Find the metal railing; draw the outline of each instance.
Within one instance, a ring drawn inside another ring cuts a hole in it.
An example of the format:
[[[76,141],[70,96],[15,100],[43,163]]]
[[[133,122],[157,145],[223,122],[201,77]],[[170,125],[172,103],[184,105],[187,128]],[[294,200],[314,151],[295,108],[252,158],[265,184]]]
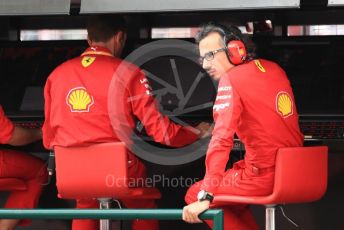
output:
[[[108,210],[92,209],[0,209],[0,219],[108,219],[121,220],[144,219],[171,220],[182,220],[182,209],[112,209]],[[223,216],[223,211],[219,209],[212,209],[202,213],[200,217],[201,219],[212,220],[214,221],[214,230],[223,230],[224,223]]]

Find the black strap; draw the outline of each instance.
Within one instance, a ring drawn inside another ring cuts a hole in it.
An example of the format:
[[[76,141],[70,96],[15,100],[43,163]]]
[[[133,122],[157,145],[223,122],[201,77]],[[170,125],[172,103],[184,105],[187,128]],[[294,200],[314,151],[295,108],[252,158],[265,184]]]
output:
[[[55,155],[54,151],[50,151],[49,156],[47,169],[48,173],[48,179],[46,183],[42,185],[46,185],[50,184],[51,180],[51,178],[53,175],[55,171]]]

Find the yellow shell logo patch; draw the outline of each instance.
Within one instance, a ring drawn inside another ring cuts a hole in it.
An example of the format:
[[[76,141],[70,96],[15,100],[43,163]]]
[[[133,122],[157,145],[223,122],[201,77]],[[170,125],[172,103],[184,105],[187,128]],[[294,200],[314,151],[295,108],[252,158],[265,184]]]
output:
[[[72,113],[73,112],[89,112],[89,109],[94,102],[93,97],[88,93],[84,87],[78,87],[69,91],[69,92],[66,98],[66,102],[69,107],[70,107]]]
[[[85,68],[89,66],[95,61],[96,57],[94,57],[84,56],[82,59],[81,63],[84,68],[85,66]]]
[[[239,50],[239,53],[241,56],[244,55],[244,51],[241,47]]]
[[[284,118],[289,116],[293,114],[293,102],[291,98],[288,93],[284,92],[279,92],[276,98],[276,102],[277,112]]]
[[[260,71],[265,73],[267,71],[265,69],[261,64],[259,60],[254,60],[254,61],[256,65]]]

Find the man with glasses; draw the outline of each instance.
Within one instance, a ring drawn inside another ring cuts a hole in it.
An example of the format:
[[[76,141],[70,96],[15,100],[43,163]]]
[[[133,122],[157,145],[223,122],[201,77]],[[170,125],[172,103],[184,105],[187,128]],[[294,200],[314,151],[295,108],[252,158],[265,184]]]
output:
[[[206,156],[206,173],[203,180],[195,184],[188,190],[185,199],[188,204],[183,211],[183,220],[190,223],[200,223],[199,214],[211,207],[223,208],[224,212],[224,229],[259,229],[251,212],[247,205],[235,204],[220,207],[216,203],[212,203],[214,197],[218,194],[249,195],[267,195],[272,193],[274,181],[275,158],[278,148],[303,146],[303,136],[300,131],[298,123],[298,116],[295,105],[293,93],[285,72],[275,63],[261,59],[255,59],[253,54],[239,29],[233,26],[227,27],[211,24],[202,27],[196,37],[199,48],[201,65],[213,79],[219,81],[218,91],[213,110],[215,125],[212,138]],[[235,163],[231,169],[226,170],[226,166],[233,143],[234,133],[245,145],[246,153],[244,159]],[[206,221],[211,226],[211,221]]]

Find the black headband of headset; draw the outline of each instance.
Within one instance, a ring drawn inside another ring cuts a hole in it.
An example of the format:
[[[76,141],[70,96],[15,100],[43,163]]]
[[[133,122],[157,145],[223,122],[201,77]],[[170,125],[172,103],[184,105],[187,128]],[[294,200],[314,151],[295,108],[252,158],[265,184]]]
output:
[[[233,30],[235,29],[233,27],[233,29],[223,25],[218,24],[220,25],[213,25],[217,27],[219,31],[221,31],[223,38],[224,41],[226,46],[227,46],[228,42],[234,40],[238,40],[243,42],[243,39],[238,36]],[[239,28],[234,30],[238,30],[238,32],[240,32]]]

